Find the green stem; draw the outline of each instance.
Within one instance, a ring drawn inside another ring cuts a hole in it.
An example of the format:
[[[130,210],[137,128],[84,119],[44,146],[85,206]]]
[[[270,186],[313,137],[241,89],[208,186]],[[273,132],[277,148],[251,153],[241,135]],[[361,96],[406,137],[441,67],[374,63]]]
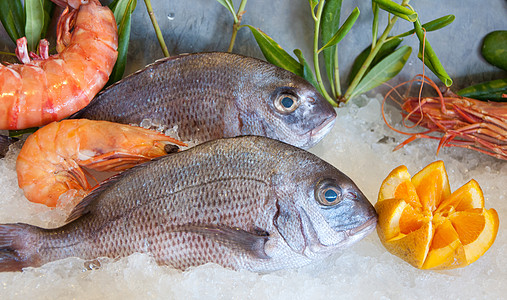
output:
[[[325,99],[334,106],[338,105],[329,95],[323,83],[322,78],[320,73],[318,53],[319,47],[318,40],[319,42],[319,34],[320,22],[323,8],[325,1],[319,1],[316,15],[314,33],[313,57],[315,73],[318,85]]]
[[[333,92],[335,96],[336,100],[337,99],[342,96],[341,95],[340,76],[339,72],[338,59],[338,47],[336,46],[334,54],[335,56],[333,70],[334,68],[334,84],[330,84],[335,87],[334,91]]]
[[[247,3],[247,0],[242,0],[236,16],[234,16],[234,22],[232,34],[229,46],[227,52],[232,52],[235,42],[236,36],[241,24],[242,17],[245,12],[245,8]]]
[[[15,53],[7,52],[0,51],[0,55],[4,55],[15,56],[17,55]]]
[[[151,1],[149,0],[144,0],[150,18],[156,33],[157,38],[161,47],[163,53],[165,57],[169,57],[170,55],[168,49],[166,45],[161,31],[152,8]]]
[[[384,43],[389,33],[393,27],[396,22],[398,18],[397,16],[393,16],[393,18],[389,21],[388,25],[372,50],[366,59],[354,78],[354,79],[348,88],[343,98],[345,103],[348,101],[351,95],[358,84],[365,74],[366,71],[369,67],[374,58]]]
[[[345,104],[349,100],[355,89],[365,74],[366,70],[368,69],[371,63],[385,42],[390,32],[394,26],[398,18],[397,16],[393,16],[389,21],[387,26],[383,33],[376,43],[375,47],[372,50],[366,59],[354,78],[347,90],[343,98]],[[403,0],[402,5],[408,5],[410,0]]]
[[[373,19],[372,28],[372,47],[373,49],[376,45],[378,33],[378,27],[379,19],[378,21],[379,8],[377,3],[373,1],[372,2]]]

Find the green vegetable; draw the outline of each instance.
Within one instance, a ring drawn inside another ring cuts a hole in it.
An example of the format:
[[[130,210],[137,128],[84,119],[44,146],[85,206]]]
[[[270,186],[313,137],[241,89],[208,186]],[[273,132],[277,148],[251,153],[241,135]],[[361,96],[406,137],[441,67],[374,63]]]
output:
[[[342,0],[327,0],[324,5],[322,14],[322,18],[320,32],[320,44],[323,44],[330,40],[340,28],[340,19]],[[324,50],[323,51],[326,72],[331,88],[332,94],[336,97],[341,96],[338,67],[338,49],[336,45]],[[312,6],[312,12],[313,12],[315,6]]]
[[[25,18],[24,14],[23,7],[21,0],[0,0],[0,20],[7,33],[14,43],[16,43],[16,40],[26,35],[24,30],[25,22]]]
[[[404,46],[390,54],[372,68],[371,71],[366,74],[354,90],[355,91],[351,94],[351,98],[366,92],[393,78],[395,76],[401,71],[409,57],[412,51],[411,47],[407,46]]]
[[[350,30],[357,19],[360,13],[358,8],[356,7],[352,12],[344,23],[339,29],[324,46],[317,51],[317,53],[320,53],[323,49],[327,49],[334,46],[340,42]]]
[[[9,130],[9,137],[14,138],[21,138],[22,135],[26,134],[30,134],[35,132],[40,128],[38,127],[32,127],[30,128],[23,129],[17,130]]]
[[[422,25],[423,28],[428,32],[434,31],[445,27],[450,24],[454,21],[455,17],[454,15],[447,15],[434,20],[433,20]],[[404,37],[411,35],[415,32],[415,28],[411,30],[397,36],[395,36],[399,38]]]
[[[402,40],[401,38],[394,38],[384,43],[377,54],[374,58],[369,68],[367,69],[366,74],[377,64],[388,55],[395,51],[396,48],[401,44]],[[372,45],[370,45],[361,52],[355,59],[350,71],[348,78],[348,84],[350,84],[357,74],[357,73],[369,55],[372,49]]]
[[[50,16],[55,4],[48,0],[24,0],[24,8],[21,0],[2,0],[0,3],[0,20],[9,36],[15,44],[18,39],[26,36],[27,40],[27,46],[29,51],[35,51],[40,40],[45,37],[46,32],[50,22]]]
[[[424,30],[427,32],[445,27],[455,19],[453,15],[444,16],[422,25],[419,21],[417,12],[408,4],[410,0],[402,0],[400,4],[390,0],[372,0],[373,21],[372,26],[372,44],[361,52],[353,64],[348,80],[348,86],[344,94],[341,93],[340,77],[338,65],[338,49],[339,43],[351,29],[359,15],[359,10],[355,8],[344,23],[340,27],[340,19],[342,0],[308,0],[309,6],[314,23],[313,50],[313,74],[301,51],[297,48],[294,52],[299,62],[288,53],[273,39],[259,29],[246,24],[240,27],[249,27],[267,61],[305,78],[317,88],[328,102],[335,106],[371,89],[389,80],[399,73],[404,66],[411,52],[411,48],[406,46],[397,49],[402,41],[402,37],[409,36],[415,32],[420,41],[420,50],[424,49],[424,62],[448,87],[452,81],[441,64],[426,38]],[[388,37],[399,17],[414,23],[414,30],[408,31],[393,37]],[[243,11],[241,8],[236,15],[231,2],[224,0],[216,0],[228,8],[235,18],[233,30],[238,27],[236,21]],[[388,13],[387,26],[380,36],[378,30],[381,18],[379,16],[381,9]],[[329,94],[323,81],[320,69],[321,64],[319,60],[321,55],[324,57],[324,65],[331,92]],[[240,5],[246,4],[246,0],[242,0]],[[231,39],[230,50],[235,39]]]
[[[440,62],[429,42],[426,40],[426,36],[424,32],[423,28],[418,18],[414,23],[414,27],[416,34],[420,41],[420,47],[419,51],[418,56],[431,71],[448,87],[452,85],[452,80],[443,67]]]
[[[243,25],[250,29],[255,39],[267,61],[275,65],[285,69],[298,75],[304,77],[304,70],[302,65],[289,54],[269,36],[259,29],[249,25]]]
[[[236,19],[233,21],[238,22],[237,17],[235,13],[234,6],[232,0],[217,0],[217,1],[230,11],[233,16]]]
[[[127,58],[128,46],[130,37],[131,27],[131,15],[135,8],[137,4],[137,0],[117,0],[110,4],[110,9],[112,10],[116,20],[118,28],[118,57],[107,84],[105,85],[107,86],[119,80],[123,77],[124,72]]]
[[[500,31],[494,31],[486,35],[484,39],[481,51],[483,56],[489,63],[506,71],[507,71],[507,30],[502,30]]]
[[[308,64],[303,55],[301,50],[300,49],[296,49],[295,48],[294,53],[298,58],[300,63],[303,67],[303,77],[315,87],[318,89],[320,88],[317,83],[314,76],[311,68]]]
[[[418,15],[416,12],[411,9],[390,0],[372,0],[375,2],[379,5],[380,8],[394,15],[404,19],[411,22],[415,22],[415,20],[417,20]]]
[[[499,102],[507,102],[507,79],[499,79],[496,80],[485,82],[465,88],[457,92],[458,95],[465,97],[481,100],[487,100]]]
[[[29,51],[35,51],[39,42],[41,38],[45,36],[45,32],[49,24],[50,14],[53,8],[53,3],[48,0],[25,0],[25,14],[26,18],[25,29],[25,35],[27,39],[27,45]]]

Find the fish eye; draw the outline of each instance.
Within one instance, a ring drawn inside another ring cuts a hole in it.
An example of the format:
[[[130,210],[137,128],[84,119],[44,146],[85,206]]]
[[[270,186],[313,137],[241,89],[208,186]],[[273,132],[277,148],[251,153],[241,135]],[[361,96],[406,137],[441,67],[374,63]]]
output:
[[[298,97],[295,96],[290,94],[284,93],[282,93],[276,98],[274,104],[276,109],[281,113],[291,113],[296,110],[299,105]]]
[[[342,195],[341,189],[329,182],[323,182],[318,184],[318,186],[316,190],[316,200],[321,204],[326,206],[330,206],[335,205],[341,201]]]

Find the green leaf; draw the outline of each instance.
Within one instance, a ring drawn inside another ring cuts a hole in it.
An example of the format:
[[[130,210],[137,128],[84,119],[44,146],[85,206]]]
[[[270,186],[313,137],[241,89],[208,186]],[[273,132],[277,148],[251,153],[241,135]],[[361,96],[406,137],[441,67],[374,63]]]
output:
[[[24,28],[25,24],[25,19],[24,15],[23,6],[21,0],[0,0],[0,20],[2,24],[12,41],[16,44],[16,40],[24,36],[25,36]]]
[[[503,97],[503,95],[507,95],[507,79],[500,79],[496,80],[490,81],[474,85],[463,89],[457,92],[458,95],[465,97],[481,100],[485,100],[500,102],[507,102],[507,98]]]
[[[409,57],[412,51],[411,47],[407,46],[402,46],[401,48],[392,53],[386,57],[381,61],[367,73],[356,87],[352,93],[350,98],[352,98],[368,91],[386,82],[391,79],[395,76],[401,71]]]
[[[42,0],[25,0],[25,14],[26,18],[25,29],[25,35],[27,39],[27,45],[29,51],[35,51],[39,42],[44,24],[44,9]]]
[[[255,39],[263,54],[267,61],[275,65],[285,69],[298,75],[304,77],[304,70],[302,65],[297,61],[289,54],[278,44],[271,38],[266,34],[259,29],[249,25],[243,25],[250,29]]]
[[[398,4],[395,2],[388,0],[372,0],[374,1],[378,4],[380,8],[392,14],[409,21],[414,23],[417,19],[417,13],[411,9]]]
[[[46,37],[47,30],[49,26],[51,19],[52,12],[55,6],[55,4],[50,0],[43,0],[43,25],[40,38],[42,39]]]
[[[419,20],[414,21],[414,28],[417,36],[420,42],[420,46],[418,55],[419,59],[423,60],[424,64],[448,87],[452,85],[452,80],[447,73],[441,64],[439,60],[431,46],[428,40],[425,40],[425,34],[423,30]],[[424,44],[424,61],[422,53],[423,46]]]
[[[294,53],[298,58],[300,63],[303,67],[303,75],[302,77],[309,82],[315,87],[319,90],[319,87],[311,68],[305,59],[300,49],[296,49],[295,48]]]
[[[350,30],[353,25],[357,19],[360,13],[359,9],[356,7],[352,12],[347,19],[336,33],[319,51],[319,52],[324,49],[331,47],[339,43],[345,36]]]
[[[114,15],[118,28],[119,28],[124,19],[124,16],[127,14],[128,10],[128,6],[131,6],[131,10],[130,13],[132,13],[136,7],[137,5],[137,0],[133,2],[129,0],[116,0],[110,4],[109,7],[112,11]]]
[[[32,127],[30,128],[23,129],[17,130],[9,130],[9,137],[14,138],[21,138],[22,135],[26,134],[30,134],[35,132],[40,128],[38,127]]]
[[[491,64],[506,71],[507,71],[507,30],[500,30],[491,32],[485,36],[481,50],[482,56]]]
[[[320,32],[320,44],[323,45],[325,41],[329,41],[333,36],[340,28],[340,19],[342,0],[327,0],[324,5],[323,10],[321,17]],[[335,70],[338,64],[337,57],[337,47],[336,45],[323,50],[324,62],[327,76],[332,87],[334,86]]]
[[[384,43],[378,52],[367,70],[365,74],[369,73],[369,70],[390,54],[394,52],[395,49],[399,46],[402,41],[402,38],[393,38]],[[364,63],[370,53],[371,53],[372,45],[370,45],[361,52],[356,58],[352,66],[347,80],[347,84],[350,85],[356,75],[359,71],[361,67]]]
[[[113,7],[113,12],[116,18],[116,14],[117,15],[122,17],[120,19],[116,19],[118,24],[118,57],[108,82],[106,86],[107,86],[119,80],[123,77],[124,72],[127,58],[128,46],[130,37],[131,27],[131,15],[135,8],[137,4],[137,0],[119,0],[117,4]]]
[[[237,18],[235,10],[233,4],[232,0],[217,0],[217,2],[218,2],[228,9],[234,17],[235,21],[235,23],[237,22]]]
[[[445,27],[452,23],[454,21],[455,17],[454,15],[447,15],[434,20],[433,20],[422,25],[423,28],[428,32],[434,31]],[[411,29],[413,30],[408,31],[397,36],[398,37],[405,37],[415,33],[415,29]]]

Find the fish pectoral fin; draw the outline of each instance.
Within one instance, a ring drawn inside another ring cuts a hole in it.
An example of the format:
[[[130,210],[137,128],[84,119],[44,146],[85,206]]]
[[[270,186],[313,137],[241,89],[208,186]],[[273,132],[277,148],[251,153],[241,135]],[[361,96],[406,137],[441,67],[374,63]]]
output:
[[[271,258],[265,253],[264,247],[269,238],[269,234],[262,230],[257,230],[253,233],[249,232],[237,227],[231,227],[215,225],[211,225],[207,226],[185,226],[184,231],[196,233],[211,239],[231,248],[241,251],[245,251],[260,259],[267,259]]]
[[[102,182],[87,195],[74,207],[64,223],[69,223],[73,221],[90,212],[91,208],[93,204],[99,201],[99,197],[103,191],[108,189],[109,186],[114,184],[122,178],[122,174],[128,173],[128,171],[134,170],[139,166],[135,166],[130,169],[121,173],[114,175],[107,179]]]
[[[298,211],[292,207],[289,206],[280,201],[277,204],[277,208],[278,210],[275,216],[274,222],[275,226],[282,237],[287,244],[294,252],[302,254],[304,252],[306,245],[302,231],[302,223]]]
[[[89,212],[89,207],[90,203],[94,200],[94,197],[90,197],[90,194],[84,198],[74,207],[69,215],[65,221],[66,224],[71,222],[79,218]]]

